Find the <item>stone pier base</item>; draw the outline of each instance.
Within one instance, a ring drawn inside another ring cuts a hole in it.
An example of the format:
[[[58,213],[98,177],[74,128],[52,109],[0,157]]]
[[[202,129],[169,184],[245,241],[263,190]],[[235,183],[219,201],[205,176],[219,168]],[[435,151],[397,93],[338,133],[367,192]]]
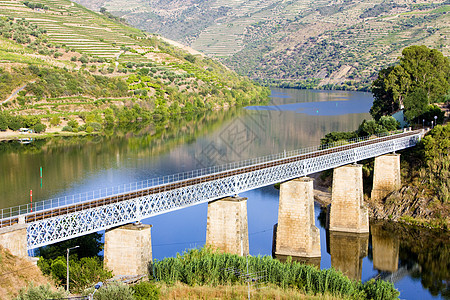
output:
[[[384,230],[383,229],[381,224],[371,224],[370,228],[371,230],[372,241],[373,263],[373,268],[383,271],[394,272],[398,270],[399,252],[399,241],[398,237]]]
[[[278,217],[278,226],[276,227],[275,256],[287,256],[308,258],[321,257],[320,246],[320,234],[319,230],[315,225],[314,202],[313,179],[305,177],[292,180],[281,184],[280,187],[280,193]]]
[[[151,225],[141,224],[129,224],[111,229],[105,230],[104,255],[104,267],[112,271],[114,275],[142,275],[148,273],[148,263],[152,260],[151,237]]]
[[[5,227],[0,229],[0,245],[9,250],[13,255],[21,257],[28,257],[27,248],[27,226],[24,224],[16,224],[11,226]]]
[[[248,232],[247,209],[247,198],[237,197],[228,197],[225,198],[209,202],[208,207],[207,224],[206,245],[209,245],[224,252],[246,256],[249,252]]]
[[[340,167],[334,169],[333,173],[332,196],[332,201],[330,209],[330,218],[329,231],[335,231],[361,233],[369,233],[369,222],[368,209],[364,202],[363,193],[362,170],[362,165],[355,164],[353,165],[347,165]]]
[[[368,249],[369,233],[349,233],[329,231],[329,253],[331,257],[331,266],[336,269],[341,271],[352,280],[361,280],[362,272],[362,259],[368,255]]]
[[[390,193],[401,188],[400,161],[400,154],[387,154],[375,158],[374,166],[373,187],[371,194],[372,200],[380,200],[387,196]]]

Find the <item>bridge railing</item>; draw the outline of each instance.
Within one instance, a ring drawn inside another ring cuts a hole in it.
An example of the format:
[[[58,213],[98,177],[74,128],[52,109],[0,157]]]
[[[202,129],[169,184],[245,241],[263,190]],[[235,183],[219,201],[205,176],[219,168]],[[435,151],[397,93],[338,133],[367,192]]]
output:
[[[403,133],[403,129],[398,131],[382,133],[372,136],[360,137],[328,144],[313,146],[266,156],[210,167],[151,179],[93,191],[51,199],[3,209],[0,210],[0,220],[2,220],[2,224],[8,223],[7,218],[11,220],[18,216],[59,207],[63,207],[78,203],[99,199],[142,190],[167,184],[185,180],[223,172],[277,160],[306,154],[343,145],[365,141],[370,139]]]

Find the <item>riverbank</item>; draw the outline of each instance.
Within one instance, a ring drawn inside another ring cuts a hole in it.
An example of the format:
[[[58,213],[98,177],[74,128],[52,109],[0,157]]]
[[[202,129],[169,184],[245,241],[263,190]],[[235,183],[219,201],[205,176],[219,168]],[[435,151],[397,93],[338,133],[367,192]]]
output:
[[[0,141],[20,140],[27,139],[39,139],[50,138],[56,136],[80,136],[98,134],[98,133],[74,132],[70,132],[62,131],[58,128],[51,128],[45,132],[39,133],[28,133],[24,134],[16,131],[8,130],[4,131],[0,131]]]
[[[371,183],[373,170],[373,164],[366,162],[364,167],[367,171],[364,177],[365,185],[365,201],[368,206],[370,219],[391,221],[416,226],[439,229],[448,231],[450,227],[450,173],[449,169],[450,159],[450,124],[444,126],[438,125],[428,133],[416,147],[401,151],[401,165],[402,187],[398,190],[393,192],[383,199],[375,201],[370,198]],[[322,176],[317,173],[310,176],[315,179],[315,200],[324,206],[331,204],[331,197],[332,175]]]

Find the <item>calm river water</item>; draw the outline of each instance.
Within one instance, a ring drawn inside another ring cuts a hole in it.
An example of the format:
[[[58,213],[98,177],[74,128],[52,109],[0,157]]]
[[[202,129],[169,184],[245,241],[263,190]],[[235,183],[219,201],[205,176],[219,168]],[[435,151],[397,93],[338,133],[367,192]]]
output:
[[[319,91],[279,89],[273,89],[269,105],[236,109],[196,117],[189,120],[179,120],[169,125],[149,127],[142,131],[134,133],[113,132],[101,137],[54,138],[49,140],[37,140],[30,144],[22,145],[16,142],[0,142],[0,208],[29,203],[29,191],[33,189],[33,202],[68,195],[154,178],[160,176],[316,145],[320,143],[320,138],[329,132],[355,130],[362,121],[370,118],[368,112],[372,103],[371,94],[356,92]],[[424,230],[410,229],[391,224],[371,224],[371,235],[359,236],[329,234],[324,228],[324,214],[316,205],[316,226],[320,227],[322,254],[320,268],[336,267],[352,277],[365,281],[376,276],[393,280],[403,299],[449,298],[449,236]],[[188,248],[201,247],[206,241],[207,204],[202,204],[148,219],[142,222],[153,225],[152,238],[153,258],[158,259],[174,255]],[[272,228],[277,221],[279,191],[270,186],[240,194],[248,199],[248,219],[250,255],[272,255]],[[40,178],[40,166],[43,170],[42,188]]]

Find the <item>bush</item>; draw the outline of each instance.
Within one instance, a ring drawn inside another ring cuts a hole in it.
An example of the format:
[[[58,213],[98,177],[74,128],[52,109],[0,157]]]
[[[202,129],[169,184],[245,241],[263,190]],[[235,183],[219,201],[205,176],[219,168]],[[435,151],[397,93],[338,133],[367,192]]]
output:
[[[24,127],[24,125],[23,118],[20,116],[11,116],[9,122],[8,127],[12,130],[16,131],[23,127]]]
[[[7,114],[0,112],[0,131],[4,131],[8,129],[8,122],[9,124],[8,120],[9,116]]]
[[[94,132],[95,131],[97,132],[102,130],[102,125],[99,123],[95,122],[92,122],[87,124],[89,126],[87,127],[92,127]]]
[[[116,282],[112,281],[114,282],[109,283],[98,289],[95,295],[95,300],[112,300],[110,299],[119,300],[133,300],[133,290],[127,285],[120,282]],[[91,294],[94,292],[94,288],[89,288],[82,293],[85,295]]]
[[[134,292],[133,297],[137,300],[151,300],[155,299],[155,300],[159,299],[160,291],[158,287],[154,284],[151,283],[147,281],[144,281],[131,287]]]
[[[85,130],[87,133],[92,133],[94,130],[92,126],[87,126]]]
[[[34,286],[31,282],[28,287],[20,290],[18,296],[14,299],[19,300],[35,300],[58,299],[63,299],[67,297],[65,290],[61,288],[56,291],[52,291],[52,290],[49,284],[45,285],[38,286]]]
[[[33,129],[36,133],[40,133],[45,131],[47,127],[45,124],[39,123],[33,126]]]
[[[52,116],[50,120],[50,125],[55,126],[59,125],[61,121],[60,122],[60,117],[58,116]]]
[[[68,126],[64,126],[62,129],[62,131],[72,132],[73,130],[73,128],[72,127],[67,125]]]
[[[73,128],[78,128],[79,125],[77,121],[72,119],[68,121],[67,125]]]

